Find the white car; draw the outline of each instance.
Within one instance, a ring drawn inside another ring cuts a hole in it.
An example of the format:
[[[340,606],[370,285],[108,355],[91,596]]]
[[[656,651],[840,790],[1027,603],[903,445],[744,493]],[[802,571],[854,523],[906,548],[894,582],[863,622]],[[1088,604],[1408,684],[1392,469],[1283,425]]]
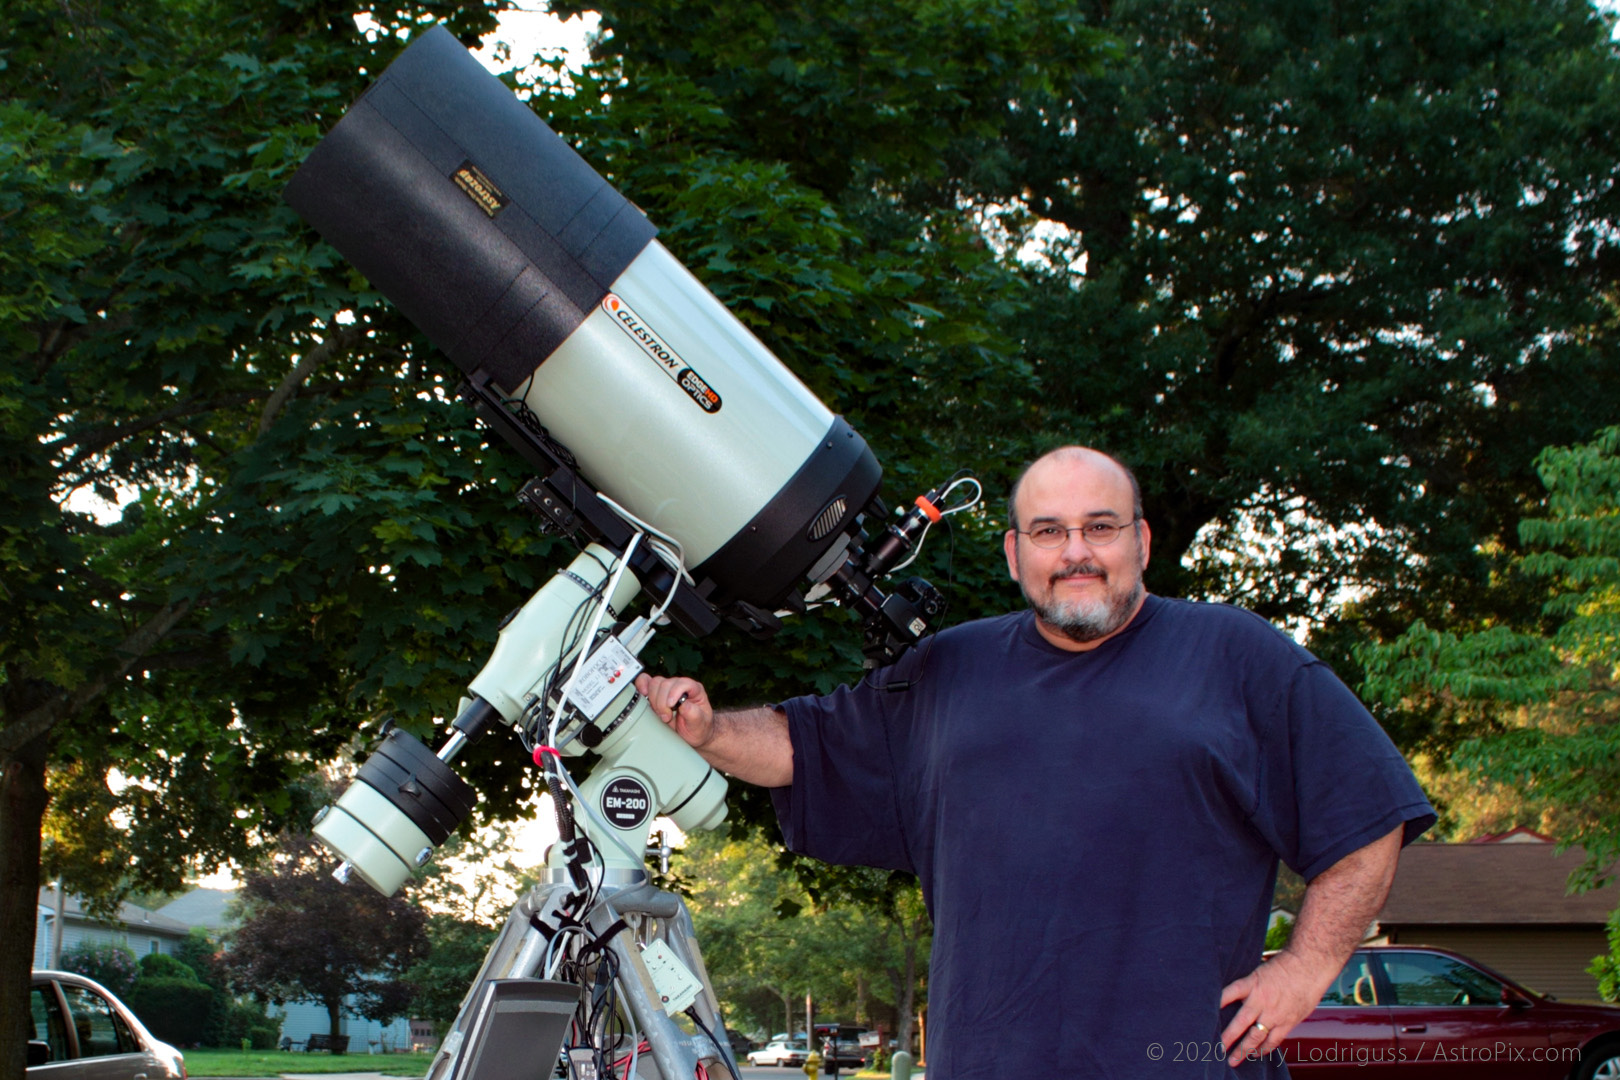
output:
[[[60,971],[36,970],[32,972],[30,1000],[32,1031],[27,1050],[27,1080],[188,1080],[181,1051],[153,1037],[130,1010],[106,988],[84,976]]]
[[[764,1048],[749,1053],[746,1058],[750,1064],[756,1066],[768,1066],[772,1065],[785,1067],[802,1066],[807,1061],[809,1052],[806,1043],[801,1040],[772,1040]]]

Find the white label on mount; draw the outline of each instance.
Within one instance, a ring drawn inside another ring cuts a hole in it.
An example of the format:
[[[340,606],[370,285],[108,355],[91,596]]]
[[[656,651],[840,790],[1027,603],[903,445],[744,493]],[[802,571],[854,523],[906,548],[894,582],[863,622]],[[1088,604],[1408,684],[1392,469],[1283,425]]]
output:
[[[594,720],[635,678],[643,669],[638,659],[625,648],[617,638],[608,638],[584,661],[569,697],[569,702],[588,718]]]

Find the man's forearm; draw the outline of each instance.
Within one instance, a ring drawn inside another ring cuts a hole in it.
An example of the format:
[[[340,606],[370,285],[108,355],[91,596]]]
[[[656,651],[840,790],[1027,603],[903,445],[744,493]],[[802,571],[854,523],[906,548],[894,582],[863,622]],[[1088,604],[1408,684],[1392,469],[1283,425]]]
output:
[[[1399,828],[1346,856],[1313,879],[1307,887],[1298,918],[1287,949],[1331,981],[1359,943],[1387,897],[1400,853],[1403,828]]]
[[[786,714],[770,707],[715,711],[710,737],[695,749],[714,767],[747,783],[765,787],[779,787],[791,784],[793,775],[792,751]]]
[[[1340,859],[1310,882],[1289,945],[1249,974],[1223,987],[1219,1005],[1243,1002],[1224,1030],[1220,1041],[1229,1051],[1228,1063],[1235,1067],[1247,1056],[1266,1054],[1278,1047],[1298,1022],[1311,1012],[1359,942],[1387,896],[1401,846],[1403,826]]]

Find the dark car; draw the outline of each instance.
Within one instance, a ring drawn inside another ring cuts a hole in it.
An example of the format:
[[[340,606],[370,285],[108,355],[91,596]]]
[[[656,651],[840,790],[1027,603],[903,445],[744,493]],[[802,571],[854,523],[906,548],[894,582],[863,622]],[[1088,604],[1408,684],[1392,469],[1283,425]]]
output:
[[[1620,1080],[1620,1008],[1564,1003],[1537,994],[1477,962],[1444,950],[1409,946],[1368,946],[1357,951],[1314,1010],[1278,1049],[1292,1074],[1306,1079],[1398,1077],[1404,1080]]]
[[[154,1038],[119,999],[99,983],[78,974],[45,970],[32,971],[30,1002],[32,1030],[27,1057],[27,1080],[186,1080],[187,1075],[180,1051]]]
[[[817,1023],[815,1027],[815,1036],[811,1044],[822,1053],[824,1068],[830,1055],[834,1068],[854,1070],[863,1067],[866,1061],[866,1052],[860,1044],[860,1039],[867,1029],[862,1025],[846,1023]]]
[[[856,1069],[863,1067],[866,1062],[865,1052],[856,1039],[840,1037],[835,1044],[835,1053],[839,1068]]]

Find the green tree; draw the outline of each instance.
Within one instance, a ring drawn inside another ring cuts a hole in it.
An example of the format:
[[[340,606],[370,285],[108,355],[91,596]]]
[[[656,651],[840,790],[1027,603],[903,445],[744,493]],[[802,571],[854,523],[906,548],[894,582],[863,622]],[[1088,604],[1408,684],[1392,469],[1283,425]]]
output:
[[[1159,592],[1239,597],[1269,615],[1321,619],[1343,585],[1365,590],[1356,618],[1391,635],[1415,614],[1455,626],[1514,599],[1486,587],[1519,542],[1506,529],[1532,499],[1534,448],[1584,439],[1616,412],[1612,293],[1614,69],[1606,22],[1578,0],[1514,0],[1478,11],[1457,0],[1061,4],[1051,1],[768,5],[609,3],[600,57],[571,97],[525,82],[520,90],[664,229],[664,239],[810,386],[871,440],[900,499],[969,464],[996,490],[1035,445],[1095,439],[1143,465]],[[537,585],[558,553],[510,509],[522,468],[472,428],[440,358],[280,202],[280,187],[311,145],[417,26],[442,19],[467,43],[489,28],[498,0],[363,7],[382,30],[362,35],[347,10],[314,0],[142,0],[105,6],[17,0],[0,13],[0,342],[0,583],[9,616],[0,633],[0,1054],[22,1076],[23,958],[42,854],[83,894],[172,886],[191,860],[243,859],[304,807],[296,779],[393,716],[424,735],[457,697],[497,618]],[[809,618],[766,644],[728,632],[696,645],[662,637],[654,662],[704,674],[732,701],[827,689],[856,672],[859,638],[846,623]],[[959,517],[960,551],[939,534],[920,565],[950,586],[958,618],[1011,604],[988,511]],[[490,739],[461,760],[487,795],[480,815],[512,815],[530,788],[514,746]],[[75,510],[79,491],[132,500],[115,521]],[[1395,731],[1409,745],[1434,734],[1414,712]],[[769,817],[760,792],[737,793],[741,817]]]
[[[1612,363],[1614,248],[1604,239],[1618,215],[1612,133],[1620,123],[1610,19],[1583,0],[1511,0],[1482,10],[1461,0],[1141,2],[936,1],[877,7],[827,0],[791,5],[607,0],[598,51],[626,80],[613,101],[677,82],[711,97],[730,125],[714,128],[746,159],[780,163],[870,243],[919,242],[964,233],[988,248],[1025,253],[999,312],[968,303],[941,309],[983,327],[987,363],[944,352],[960,374],[931,405],[954,429],[937,437],[999,482],[1035,447],[1073,439],[1105,445],[1138,465],[1156,546],[1149,585],[1162,594],[1235,598],[1270,617],[1326,623],[1346,586],[1363,592],[1356,617],[1390,633],[1413,617],[1503,602],[1488,586],[1496,539],[1514,547],[1511,524],[1536,492],[1532,460],[1539,447],[1588,437],[1620,407],[1620,374]],[[896,435],[934,429],[908,411]]]
[[[870,1024],[881,1014],[891,1030],[907,1031],[925,979],[929,939],[928,920],[914,881],[894,880],[887,873],[859,872],[885,899],[843,891],[837,903],[813,900],[786,856],[753,833],[724,836],[712,833],[690,836],[677,859],[708,968],[733,1026],[769,1033],[802,1028],[804,995],[810,994],[819,1017]]]
[[[720,833],[702,833],[689,836],[675,859],[681,885],[687,893],[695,930],[730,1027],[765,1032],[802,1030],[804,996],[826,965],[816,961],[809,919],[801,915],[804,897],[789,875],[779,870],[769,849],[757,840],[730,838]]]
[[[108,906],[124,889],[170,890],[193,865],[251,861],[267,837],[313,808],[295,781],[391,712],[424,731],[464,679],[464,642],[531,589],[540,570],[523,560],[546,549],[507,508],[516,470],[480,463],[481,441],[440,375],[420,362],[414,337],[280,202],[281,185],[322,131],[398,46],[395,28],[441,17],[469,41],[491,26],[493,7],[427,1],[381,12],[375,41],[320,4],[147,0],[115,5],[59,5],[23,0],[0,13],[0,342],[0,590],[8,614],[0,633],[0,1044],[5,1076],[21,1077],[28,955],[42,857],[72,890]],[[496,796],[522,788],[516,770],[482,752]],[[82,497],[124,502],[121,514],[87,513]]]
[[[1366,691],[1372,696],[1490,725],[1489,732],[1463,743],[1454,760],[1464,772],[1557,809],[1561,844],[1583,846],[1588,859],[1571,878],[1576,888],[1596,887],[1611,876],[1620,851],[1620,681],[1620,428],[1608,428],[1589,444],[1547,448],[1537,459],[1546,494],[1543,516],[1525,518],[1518,531],[1527,549],[1508,569],[1541,588],[1540,619],[1479,626],[1467,633],[1433,629],[1420,621],[1386,647],[1368,651]]]
[[[481,968],[487,952],[497,936],[496,928],[446,914],[434,913],[427,916],[425,925],[426,955],[417,960],[404,972],[403,981],[411,988],[410,1013],[411,1017],[432,1021],[437,1034],[442,1037],[456,1018],[463,1000]]]
[[[422,881],[412,889],[410,899],[425,911],[427,951],[406,972],[403,979],[412,989],[411,1016],[432,1021],[441,1036],[456,1018],[463,998],[471,987],[516,895],[533,884],[532,873],[516,865],[510,853],[516,830],[499,824],[475,832],[455,834],[442,846]]]

